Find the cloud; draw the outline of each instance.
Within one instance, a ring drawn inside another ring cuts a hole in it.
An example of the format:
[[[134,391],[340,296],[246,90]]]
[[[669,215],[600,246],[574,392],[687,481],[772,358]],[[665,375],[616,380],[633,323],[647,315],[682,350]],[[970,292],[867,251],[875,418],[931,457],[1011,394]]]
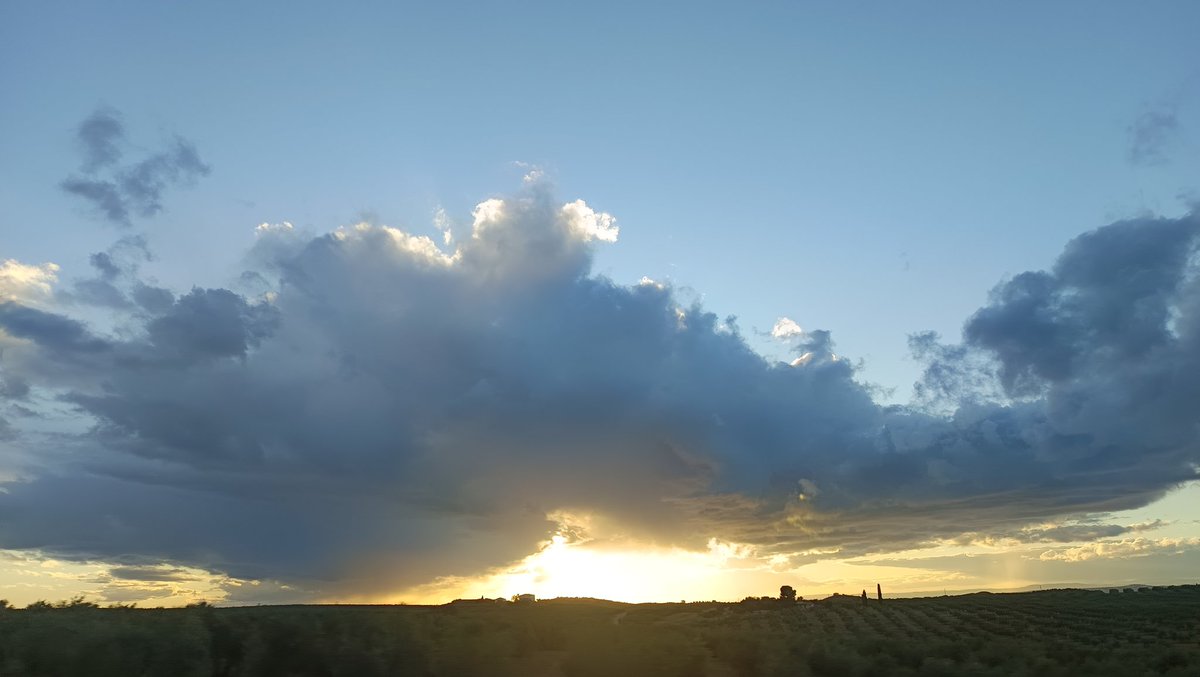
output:
[[[92,354],[109,352],[110,343],[90,333],[83,323],[65,316],[39,310],[11,301],[0,302],[0,326],[11,338],[28,339],[50,356],[85,359]]]
[[[616,218],[609,214],[594,211],[582,200],[577,200],[563,205],[561,210],[564,219],[579,238],[586,242],[594,239],[610,243],[618,241],[619,227],[615,225]]]
[[[1013,545],[1025,543],[1042,543],[1046,542],[1065,543],[1092,541],[1128,534],[1154,530],[1166,525],[1161,519],[1148,522],[1126,525],[1112,524],[1095,521],[1083,521],[1075,523],[1032,525],[1006,532],[994,530],[987,534],[965,533],[952,541],[958,545]]]
[[[964,344],[948,347],[929,334],[914,340],[928,366],[925,384],[941,398],[937,409],[878,405],[826,330],[784,331],[803,357],[789,366],[755,354],[734,326],[661,284],[619,285],[591,271],[593,250],[617,237],[614,219],[581,201],[558,202],[545,182],[531,181],[518,194],[480,202],[454,250],[397,229],[365,223],[310,237],[284,226],[261,228],[247,259],[256,296],[200,288],[123,308],[106,305],[120,331],[105,333],[60,310],[35,309],[13,300],[0,306],[4,372],[77,409],[73,432],[21,439],[39,466],[0,492],[0,547],[39,549],[62,557],[106,560],[129,556],[195,567],[321,595],[382,591],[504,567],[538,550],[567,514],[594,516],[591,536],[704,550],[711,539],[750,546],[763,557],[791,563],[916,547],[970,534],[996,537],[1041,527],[1040,542],[1116,535],[1078,518],[1147,504],[1197,475],[1200,396],[1200,295],[1194,278],[1197,216],[1118,222],[1072,240],[1052,269],[1011,278],[966,322]],[[131,299],[142,281],[119,266],[110,281]],[[112,271],[93,260],[100,280]]]
[[[251,304],[239,295],[224,289],[193,289],[146,325],[147,338],[160,355],[172,355],[190,365],[204,358],[245,356],[248,350],[273,331],[277,314],[271,306],[264,304]]]
[[[148,284],[137,276],[142,263],[152,258],[144,236],[135,235],[121,238],[105,251],[90,254],[89,262],[94,271],[94,276],[73,280],[67,288],[58,290],[55,299],[59,304],[108,307],[127,310],[140,308],[154,312],[162,312],[173,302],[174,296],[170,291]]]
[[[120,566],[108,570],[111,577],[122,580],[159,582],[191,580],[195,575],[185,570],[172,567],[150,566]]]
[[[1052,270],[1020,274],[994,290],[990,304],[973,315],[963,329],[967,344],[996,358],[1000,382],[1011,397],[1044,395],[1053,415],[1069,417],[1082,428],[1106,428],[1122,442],[1129,436],[1112,429],[1127,421],[1100,421],[1098,417],[1122,413],[1148,424],[1150,419],[1165,417],[1160,435],[1130,424],[1129,432],[1141,438],[1148,432],[1152,438],[1182,433],[1182,424],[1191,415],[1181,405],[1195,402],[1199,390],[1176,381],[1175,373],[1193,373],[1198,366],[1196,348],[1200,335],[1194,262],[1200,218],[1195,213],[1179,219],[1144,219],[1122,222],[1082,235],[1070,242]]]
[[[116,111],[101,109],[85,119],[78,127],[77,138],[83,154],[80,170],[83,175],[72,175],[62,181],[59,186],[68,193],[84,199],[107,220],[118,225],[129,226],[133,216],[152,217],[163,210],[162,195],[168,187],[191,185],[198,179],[209,174],[211,170],[201,159],[194,145],[183,137],[175,136],[161,149],[134,163],[118,166],[126,144],[124,128]]]
[[[1146,556],[1095,557],[1085,560],[1072,560],[1055,556],[1062,548],[1052,549],[1047,559],[1040,558],[1045,549],[1031,548],[924,557],[870,559],[861,561],[867,564],[915,569],[919,571],[954,571],[967,576],[970,584],[929,585],[929,593],[942,594],[944,587],[963,592],[1004,587],[1023,589],[1066,587],[1078,588],[1097,587],[1109,588],[1132,584],[1168,585],[1193,579],[1195,570],[1200,564],[1200,548],[1189,546],[1144,549]],[[1104,551],[1115,552],[1111,545],[1104,546]]]
[[[0,263],[0,301],[12,301],[30,305],[38,305],[48,300],[51,296],[59,268],[56,264],[46,263],[39,265],[24,264],[13,259],[7,259]]]
[[[78,196],[91,203],[94,208],[106,219],[114,223],[126,226],[130,225],[130,208],[127,200],[112,181],[104,180],[73,177],[68,177],[61,182],[60,187],[68,193]]]
[[[1096,559],[1103,559],[1141,557],[1157,554],[1174,554],[1200,548],[1200,538],[1163,538],[1155,539],[1141,538],[1118,540],[1105,540],[1074,547],[1055,550],[1047,550],[1040,555],[1039,560],[1046,561],[1080,562]]]
[[[1178,137],[1180,131],[1177,110],[1173,106],[1143,111],[1127,129],[1129,136],[1128,158],[1131,164],[1146,166],[1162,165],[1168,163],[1170,146]]]
[[[772,337],[779,339],[787,339],[804,336],[804,332],[800,325],[790,318],[784,317],[779,317],[770,332]]]
[[[83,157],[81,170],[90,174],[101,168],[115,164],[121,158],[125,132],[117,111],[102,107],[82,121],[77,130],[77,138]]]

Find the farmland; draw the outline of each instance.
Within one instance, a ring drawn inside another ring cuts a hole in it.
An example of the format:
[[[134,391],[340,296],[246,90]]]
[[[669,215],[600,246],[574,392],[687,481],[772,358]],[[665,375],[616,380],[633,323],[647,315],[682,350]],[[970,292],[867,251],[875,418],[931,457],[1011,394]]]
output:
[[[586,599],[561,599],[522,604],[493,601],[462,601],[440,606],[299,606],[163,609],[99,608],[82,602],[0,610],[0,675],[368,675],[504,675],[581,677],[655,675],[1200,675],[1200,587],[1193,584],[1120,593],[1074,590],[883,600],[839,596],[818,602],[787,603],[759,600],[738,603],[628,604]]]

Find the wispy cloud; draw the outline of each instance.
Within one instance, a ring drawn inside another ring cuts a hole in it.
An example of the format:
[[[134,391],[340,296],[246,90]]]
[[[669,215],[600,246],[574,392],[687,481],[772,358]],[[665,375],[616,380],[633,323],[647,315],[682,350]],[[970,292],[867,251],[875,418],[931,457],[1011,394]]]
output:
[[[60,183],[62,190],[88,201],[99,214],[112,223],[128,226],[134,216],[149,217],[163,211],[162,196],[168,187],[190,185],[211,171],[209,166],[203,162],[193,144],[180,136],[175,136],[162,148],[133,163],[120,165],[126,143],[125,130],[118,113],[110,109],[99,109],[79,124],[76,136],[82,155],[79,175],[69,176]]]
[[[1166,164],[1169,159],[1172,144],[1176,141],[1180,131],[1180,125],[1178,115],[1174,105],[1143,111],[1127,129],[1129,136],[1128,160],[1135,165],[1149,166]]]

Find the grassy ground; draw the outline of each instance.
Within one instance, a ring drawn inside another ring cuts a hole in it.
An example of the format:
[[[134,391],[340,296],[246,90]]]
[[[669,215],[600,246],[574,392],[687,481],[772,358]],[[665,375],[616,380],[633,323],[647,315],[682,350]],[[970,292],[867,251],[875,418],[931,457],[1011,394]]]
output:
[[[299,606],[144,610],[95,608],[87,605],[0,611],[0,675],[353,675],[542,676],[923,675],[1200,675],[1200,586],[1177,586],[1116,594],[1069,590],[876,601],[849,597],[792,604],[768,602],[627,605],[597,600],[552,600],[520,605],[503,602],[460,602],[442,606]]]

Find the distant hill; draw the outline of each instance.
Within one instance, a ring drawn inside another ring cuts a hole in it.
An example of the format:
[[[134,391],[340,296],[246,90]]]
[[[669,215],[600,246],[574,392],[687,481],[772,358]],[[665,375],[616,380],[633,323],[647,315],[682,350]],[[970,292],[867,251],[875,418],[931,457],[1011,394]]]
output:
[[[895,593],[890,596],[896,598],[912,598],[933,597],[947,595],[961,595],[985,592],[1000,593],[1013,593],[1065,589],[1093,590],[1132,589],[1166,587],[1139,583],[1129,583],[1098,585],[1094,583],[1050,583],[1009,588],[971,588],[943,589]],[[888,597],[886,589],[884,598]]]

